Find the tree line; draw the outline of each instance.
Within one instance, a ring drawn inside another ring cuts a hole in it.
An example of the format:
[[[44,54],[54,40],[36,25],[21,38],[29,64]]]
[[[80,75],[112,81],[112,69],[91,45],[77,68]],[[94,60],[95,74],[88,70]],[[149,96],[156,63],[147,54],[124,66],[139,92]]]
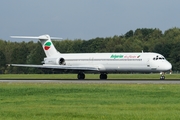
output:
[[[139,28],[135,30],[131,30],[126,33],[122,35],[115,35],[111,37],[107,37],[105,38],[99,37],[88,40],[84,40],[80,39],[71,40],[67,39],[62,41],[52,41],[57,50],[63,53],[88,53],[119,52],[141,52],[142,50],[145,52],[156,52],[162,54],[167,60],[171,62],[174,71],[180,71],[180,28],[175,27],[167,30],[163,32],[159,29],[155,28]],[[0,40],[0,73],[6,73],[4,74],[11,73],[50,73],[54,72],[50,70],[45,70],[33,68],[10,67],[6,65],[10,63],[27,64],[41,64],[45,56],[44,52],[40,43],[41,42],[32,42],[34,41],[26,42],[15,42]]]

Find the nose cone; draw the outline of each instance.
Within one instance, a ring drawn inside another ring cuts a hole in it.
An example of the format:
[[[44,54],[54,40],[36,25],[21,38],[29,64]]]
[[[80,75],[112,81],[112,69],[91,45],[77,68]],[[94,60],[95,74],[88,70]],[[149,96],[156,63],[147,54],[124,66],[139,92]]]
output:
[[[172,69],[172,67],[171,63],[167,61],[163,61],[163,62],[158,63],[158,70],[162,72],[168,71]]]
[[[164,63],[164,67],[165,71],[171,70],[172,68],[172,67],[171,63],[167,61],[165,65]]]

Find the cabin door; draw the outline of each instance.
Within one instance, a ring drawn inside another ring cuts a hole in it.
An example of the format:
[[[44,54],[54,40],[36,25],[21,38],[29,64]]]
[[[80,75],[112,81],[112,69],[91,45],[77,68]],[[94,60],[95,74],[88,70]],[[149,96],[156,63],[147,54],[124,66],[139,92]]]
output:
[[[147,67],[151,69],[152,70],[156,70],[157,69],[155,65],[153,64],[154,62],[149,58],[148,57],[147,63]]]
[[[150,59],[148,57],[147,63],[147,67],[150,68]]]

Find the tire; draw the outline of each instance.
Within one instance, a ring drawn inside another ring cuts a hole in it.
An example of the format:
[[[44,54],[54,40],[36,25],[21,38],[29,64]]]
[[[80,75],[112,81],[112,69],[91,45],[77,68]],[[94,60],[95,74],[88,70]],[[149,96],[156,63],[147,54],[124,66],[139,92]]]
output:
[[[78,73],[77,78],[80,79],[85,79],[85,74],[83,73]]]
[[[107,74],[106,73],[102,73],[101,75],[100,73],[100,79],[107,79]]]

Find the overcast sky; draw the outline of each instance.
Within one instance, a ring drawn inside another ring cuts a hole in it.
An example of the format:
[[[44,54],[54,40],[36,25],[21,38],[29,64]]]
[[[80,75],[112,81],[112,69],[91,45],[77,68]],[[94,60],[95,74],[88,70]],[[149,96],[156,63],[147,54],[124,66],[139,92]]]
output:
[[[8,36],[14,35],[39,36],[39,35],[48,34],[54,37],[61,37],[65,39],[79,39],[87,40],[98,37],[110,37],[116,35],[120,35],[124,34],[130,30],[135,30],[138,28],[158,28],[164,32],[166,30],[175,27],[180,27],[180,0],[0,0],[0,39],[6,40],[17,41],[18,39],[14,40]]]

